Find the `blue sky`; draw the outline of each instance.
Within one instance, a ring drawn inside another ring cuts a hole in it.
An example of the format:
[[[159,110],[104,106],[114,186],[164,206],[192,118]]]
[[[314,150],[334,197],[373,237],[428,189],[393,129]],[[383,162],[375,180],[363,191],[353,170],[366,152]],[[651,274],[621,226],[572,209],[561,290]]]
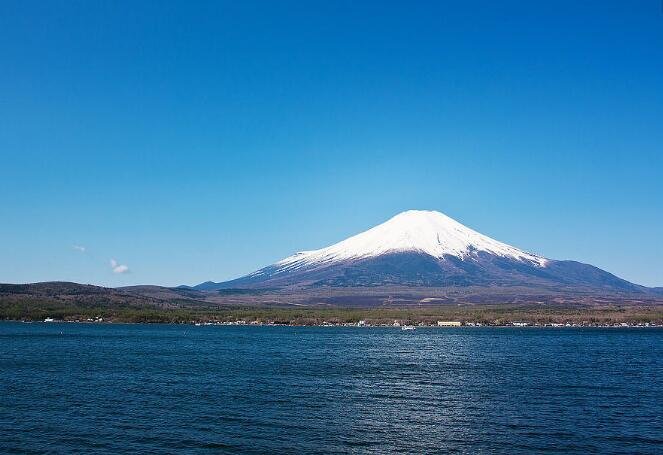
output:
[[[663,16],[660,1],[516,2],[217,2],[28,2],[0,2],[0,283],[64,280],[115,286],[143,283],[173,285],[234,278],[299,250],[324,247],[412,208],[438,210],[491,237],[549,257],[586,261],[637,283],[663,286]]]

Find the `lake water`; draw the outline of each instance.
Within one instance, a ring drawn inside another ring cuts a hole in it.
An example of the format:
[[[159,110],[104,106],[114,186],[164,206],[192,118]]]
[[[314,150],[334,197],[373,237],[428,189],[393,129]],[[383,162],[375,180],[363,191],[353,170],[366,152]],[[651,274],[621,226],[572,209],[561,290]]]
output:
[[[125,452],[354,453],[563,453],[663,453],[663,329],[429,328],[406,332],[389,328],[199,327],[175,325],[113,325],[0,323],[0,452],[24,451],[121,453]]]

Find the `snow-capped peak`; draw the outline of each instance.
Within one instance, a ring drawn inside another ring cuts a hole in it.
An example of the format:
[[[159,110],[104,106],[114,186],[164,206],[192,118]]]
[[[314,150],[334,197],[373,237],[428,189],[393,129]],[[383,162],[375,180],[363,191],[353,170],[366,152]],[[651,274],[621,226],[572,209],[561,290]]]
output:
[[[301,252],[282,260],[275,264],[281,271],[303,267],[327,264],[339,261],[353,260],[379,256],[387,253],[406,252],[421,252],[442,260],[446,256],[452,256],[465,260],[480,252],[532,263],[538,266],[545,266],[547,259],[521,250],[485,236],[461,224],[440,212],[434,211],[410,210],[401,213],[381,224],[366,231],[323,249]]]

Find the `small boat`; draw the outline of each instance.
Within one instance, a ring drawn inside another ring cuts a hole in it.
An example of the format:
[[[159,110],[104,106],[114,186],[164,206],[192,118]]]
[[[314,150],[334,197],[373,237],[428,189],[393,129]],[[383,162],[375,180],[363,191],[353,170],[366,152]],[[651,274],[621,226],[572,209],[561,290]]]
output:
[[[401,330],[415,330],[415,327],[411,325],[405,325],[401,327]]]
[[[48,317],[44,319],[44,322],[54,322],[54,319],[49,317]]]

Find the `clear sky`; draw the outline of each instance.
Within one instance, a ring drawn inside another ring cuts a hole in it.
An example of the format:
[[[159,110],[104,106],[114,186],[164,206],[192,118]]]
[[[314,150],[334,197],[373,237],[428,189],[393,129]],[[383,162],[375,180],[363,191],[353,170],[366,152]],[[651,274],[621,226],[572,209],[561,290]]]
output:
[[[0,283],[63,280],[115,286],[143,283],[172,285],[231,279],[298,251],[326,246],[379,223],[406,209],[436,209],[491,237],[552,258],[586,261],[639,284],[663,286],[663,14],[660,0],[624,1],[319,2],[7,1],[0,2]]]

